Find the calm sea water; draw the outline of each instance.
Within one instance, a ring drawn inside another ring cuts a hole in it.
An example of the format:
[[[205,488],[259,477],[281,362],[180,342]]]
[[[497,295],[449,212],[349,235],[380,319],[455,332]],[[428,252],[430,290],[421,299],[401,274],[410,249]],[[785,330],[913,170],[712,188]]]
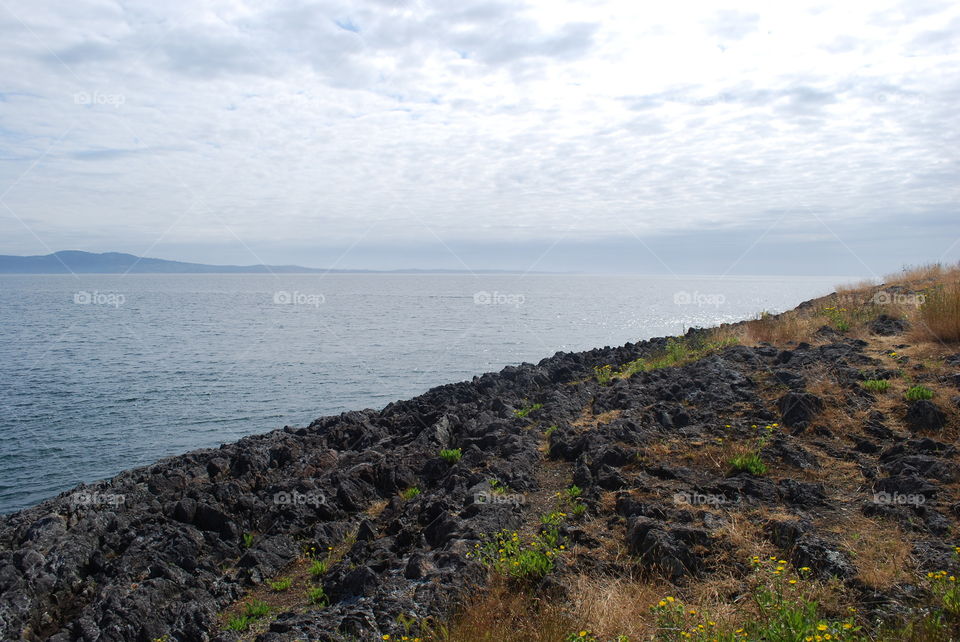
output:
[[[525,361],[535,362],[559,350],[574,351],[681,332],[688,328],[748,318],[763,310],[779,311],[831,291],[839,278],[724,277],[698,278],[562,276],[356,275],[86,275],[75,276],[0,276],[0,513],[26,507],[80,483],[112,476],[122,470],[193,449],[212,446],[287,425],[303,425],[322,415],[385,404],[420,393],[431,387]]]

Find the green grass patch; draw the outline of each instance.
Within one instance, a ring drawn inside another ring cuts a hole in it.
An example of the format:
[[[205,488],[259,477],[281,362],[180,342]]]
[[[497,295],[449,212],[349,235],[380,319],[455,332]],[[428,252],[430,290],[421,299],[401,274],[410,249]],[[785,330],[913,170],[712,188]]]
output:
[[[907,400],[910,401],[929,400],[934,396],[934,392],[928,388],[921,385],[916,385],[909,388],[904,395]]]
[[[266,602],[259,600],[255,600],[248,604],[247,604],[244,610],[244,615],[253,619],[258,619],[264,617],[270,613],[270,607]]]
[[[454,464],[460,461],[462,457],[462,451],[459,447],[455,449],[444,449],[440,451],[439,456],[445,461],[450,464]]]
[[[767,472],[767,466],[762,460],[759,454],[755,452],[750,452],[733,457],[729,462],[729,464],[733,473],[746,472],[757,476],[761,476]]]
[[[406,489],[400,492],[400,496],[403,500],[407,501],[413,499],[421,494],[421,490],[417,486],[413,486]]]
[[[292,580],[289,578],[280,578],[273,581],[269,581],[268,584],[273,591],[278,592],[282,592],[288,590],[292,584]]]
[[[861,383],[861,386],[865,389],[872,392],[883,393],[888,391],[890,387],[890,382],[887,380],[866,380]]]
[[[311,575],[315,578],[325,575],[329,567],[327,560],[318,560],[313,560],[309,570]]]
[[[529,542],[523,542],[517,531],[502,530],[494,534],[481,536],[481,542],[476,545],[473,553],[468,553],[468,557],[474,557],[485,566],[502,575],[519,580],[531,580],[545,576],[554,569],[554,559],[566,548],[559,544],[559,536],[556,528],[549,528]]]
[[[329,601],[322,587],[311,587],[307,592],[307,599],[312,604],[320,606],[326,606]]]
[[[618,378],[628,378],[639,372],[644,372],[691,363],[720,350],[738,343],[737,338],[732,338],[714,341],[708,341],[698,334],[690,337],[674,338],[668,339],[664,349],[648,357],[640,358],[626,363],[615,369],[612,365],[606,365],[594,368],[595,377],[601,385],[605,385]]]
[[[244,615],[237,615],[232,617],[231,617],[225,627],[227,630],[241,632],[247,631],[253,623],[253,619]]]

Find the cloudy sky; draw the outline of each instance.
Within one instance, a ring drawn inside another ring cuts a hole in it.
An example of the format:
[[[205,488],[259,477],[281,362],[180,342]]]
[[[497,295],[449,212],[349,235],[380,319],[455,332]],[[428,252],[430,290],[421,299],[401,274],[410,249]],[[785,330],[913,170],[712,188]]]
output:
[[[440,267],[675,273],[884,274],[908,263],[960,259],[960,5],[950,1],[738,3],[535,0],[531,2],[380,0],[172,1],[0,0],[0,254],[40,254],[62,249],[113,251],[212,263],[285,263],[344,268]]]

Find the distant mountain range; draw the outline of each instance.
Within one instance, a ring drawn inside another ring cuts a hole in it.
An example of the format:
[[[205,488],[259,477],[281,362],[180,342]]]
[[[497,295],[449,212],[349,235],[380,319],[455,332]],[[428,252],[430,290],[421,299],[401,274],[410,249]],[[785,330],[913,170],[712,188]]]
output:
[[[509,273],[503,270],[435,270],[421,269],[387,270],[321,269],[291,265],[273,266],[263,264],[242,266],[202,264],[141,257],[119,252],[93,253],[71,250],[46,255],[26,256],[0,255],[0,274],[90,274],[161,273],[178,274],[247,273],[251,274],[280,273],[446,273],[454,274],[473,273]]]

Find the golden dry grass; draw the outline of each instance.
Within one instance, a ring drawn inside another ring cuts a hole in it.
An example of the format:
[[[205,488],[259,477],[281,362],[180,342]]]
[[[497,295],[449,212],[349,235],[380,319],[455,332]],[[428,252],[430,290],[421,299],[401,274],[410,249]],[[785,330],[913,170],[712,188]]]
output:
[[[494,578],[487,588],[474,594],[454,618],[445,634],[428,637],[432,639],[441,639],[447,642],[489,642],[503,640],[515,640],[519,642],[555,642],[562,639],[575,628],[576,624],[571,617],[561,606],[561,601],[547,596],[536,596],[532,592],[517,587],[502,579]]]
[[[376,519],[381,514],[388,504],[388,500],[377,500],[372,502],[371,502],[365,512],[366,515],[374,519]]]
[[[644,461],[657,463],[667,461],[696,469],[706,470],[716,474],[725,474],[730,468],[730,460],[753,449],[756,443],[755,439],[744,440],[728,437],[704,441],[698,440],[693,441],[673,440],[653,444],[642,451],[641,457]]]
[[[914,287],[927,285],[932,282],[960,279],[960,264],[954,265],[944,265],[940,263],[932,263],[918,266],[906,266],[899,272],[888,275],[884,278],[885,285],[902,285]]]
[[[672,592],[672,588],[662,582],[654,581],[650,582],[617,577],[578,575],[570,580],[571,595],[569,601],[571,609],[571,618],[581,630],[586,630],[603,639],[612,639],[619,635],[628,635],[632,639],[649,639],[655,628],[655,623],[651,617],[650,606]]]
[[[582,409],[580,417],[571,423],[572,427],[585,429],[594,428],[612,421],[618,418],[622,415],[623,410],[612,410],[597,415],[593,414],[592,403]]]
[[[761,315],[759,318],[746,323],[745,334],[748,343],[758,343],[762,342],[780,345],[810,340],[814,331],[822,324],[821,320],[795,311],[791,311],[780,315]]]
[[[925,299],[919,310],[918,322],[914,325],[920,337],[929,341],[940,341],[946,343],[955,343],[960,342],[960,281],[953,281],[928,289],[924,294]]]
[[[875,289],[879,284],[873,279],[863,280],[858,282],[849,284],[840,284],[835,287],[836,293],[838,297],[842,297],[845,295],[859,295],[863,293]]]
[[[911,557],[912,546],[909,539],[899,526],[891,523],[873,520],[857,515],[841,524],[841,542],[851,554],[860,579],[871,587],[879,589],[888,589],[902,582],[909,581],[916,577]]]

